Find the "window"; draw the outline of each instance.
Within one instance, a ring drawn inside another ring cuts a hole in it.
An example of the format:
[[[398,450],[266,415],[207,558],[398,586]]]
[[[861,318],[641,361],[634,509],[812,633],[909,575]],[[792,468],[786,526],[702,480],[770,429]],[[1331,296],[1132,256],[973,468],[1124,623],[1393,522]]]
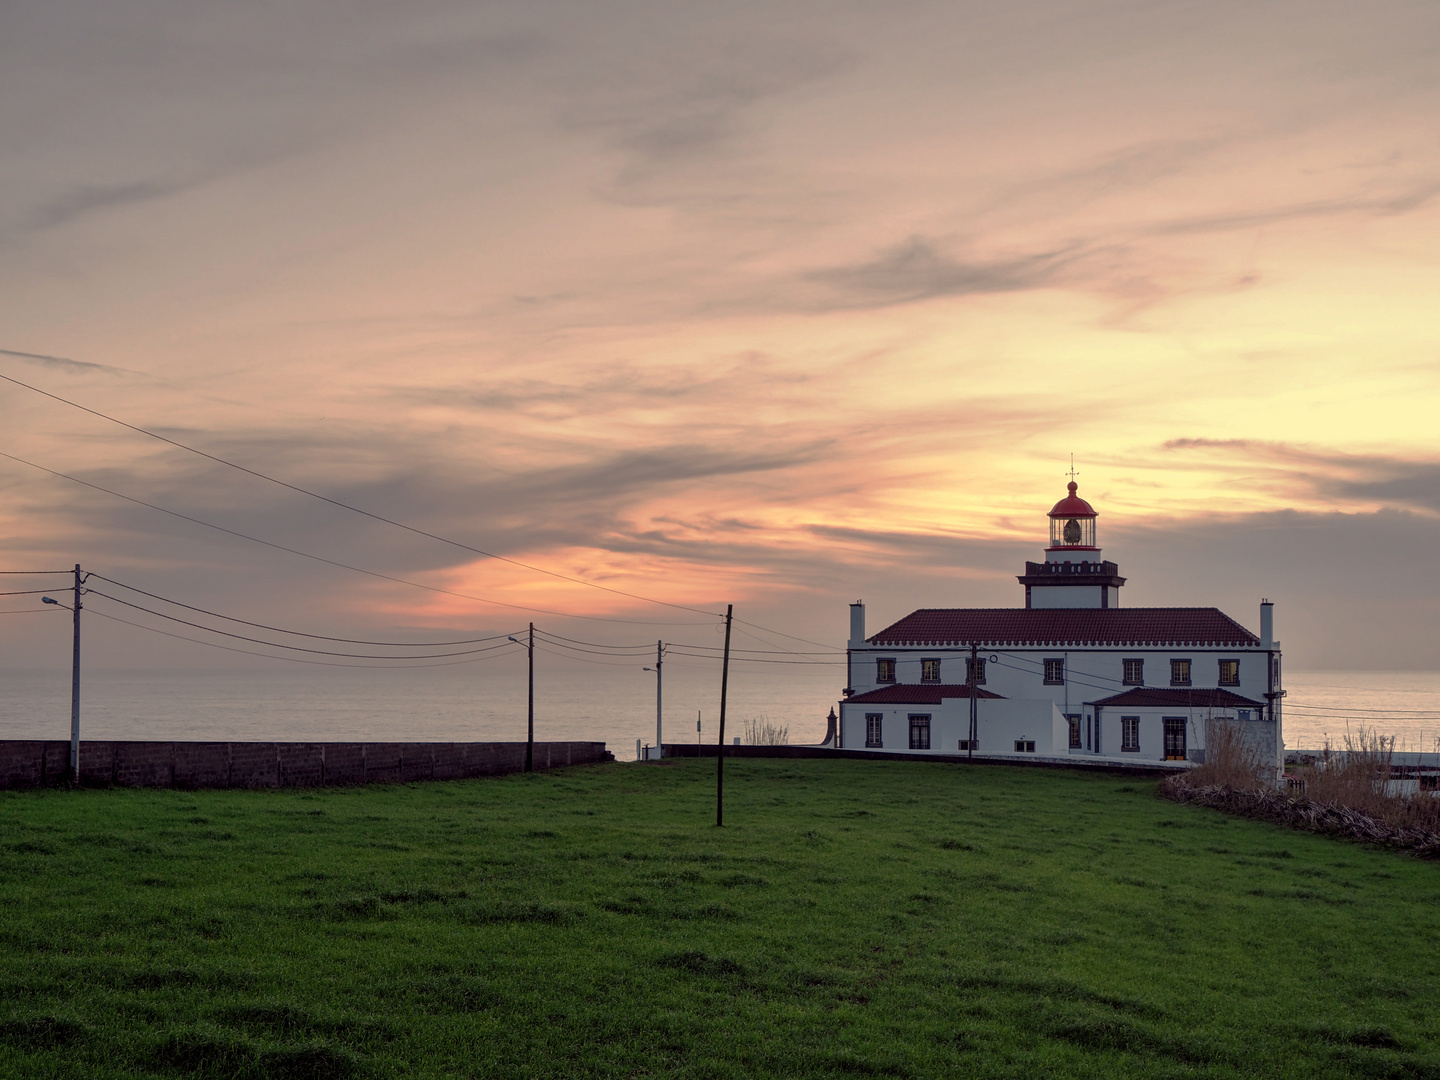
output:
[[[941,662],[939,658],[926,658],[921,660],[921,681],[938,683],[940,680],[940,664]]]
[[[959,750],[964,751],[979,750],[979,740],[960,739],[958,745]]]
[[[1239,661],[1231,659],[1222,659],[1218,661],[1219,669],[1218,685],[1223,686],[1238,686],[1240,681],[1239,676]]]
[[[1123,659],[1123,685],[1144,685],[1144,660],[1140,658]]]
[[[966,657],[966,671],[967,685],[971,684],[973,678],[973,685],[982,685],[986,683],[985,670],[986,662],[984,658],[972,659]]]
[[[1241,721],[1247,721],[1251,720],[1251,714],[1252,710],[1242,709],[1238,711],[1238,719]]]
[[[1032,740],[1016,740],[1014,744],[1015,752],[1020,753],[1035,753],[1035,742]]]
[[[1080,714],[1069,714],[1067,717],[1069,729],[1069,748],[1076,749],[1081,748],[1081,718]]]
[[[867,713],[865,717],[866,723],[866,748],[879,748],[883,746],[882,735],[882,728],[883,714],[875,713]]]
[[[930,750],[930,714],[910,714],[909,719],[909,748],[913,750]]]
[[[1434,774],[1422,774],[1418,778],[1418,786],[1420,791],[1440,791],[1440,775]]]
[[[1063,684],[1065,680],[1065,674],[1064,669],[1065,663],[1064,659],[1044,659],[1044,683],[1050,685]]]
[[[1140,748],[1139,741],[1139,717],[1121,717],[1122,738],[1121,750],[1125,752],[1138,752]]]
[[[1171,670],[1170,685],[1175,686],[1191,686],[1191,675],[1190,671],[1191,661],[1187,659],[1174,659],[1170,660]]]
[[[877,666],[877,672],[876,679],[877,683],[895,683],[895,668],[896,662],[894,658],[881,658],[876,660]]]

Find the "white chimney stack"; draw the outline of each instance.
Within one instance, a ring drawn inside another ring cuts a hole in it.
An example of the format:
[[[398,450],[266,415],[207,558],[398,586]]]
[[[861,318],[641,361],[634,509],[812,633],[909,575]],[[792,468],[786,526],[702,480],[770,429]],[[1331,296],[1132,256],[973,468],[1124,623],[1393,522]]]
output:
[[[857,647],[863,644],[865,637],[865,609],[863,601],[857,601],[850,605],[850,634],[849,647]]]
[[[1260,613],[1260,648],[1270,650],[1274,648],[1273,621],[1273,603],[1267,599],[1262,599]]]

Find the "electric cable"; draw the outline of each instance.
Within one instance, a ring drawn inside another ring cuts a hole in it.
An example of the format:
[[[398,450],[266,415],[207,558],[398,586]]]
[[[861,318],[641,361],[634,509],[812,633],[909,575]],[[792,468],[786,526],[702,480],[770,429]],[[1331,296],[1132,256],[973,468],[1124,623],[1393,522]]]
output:
[[[96,616],[162,636],[207,647],[270,660],[329,667],[384,670],[396,670],[400,665],[374,664],[348,664],[263,653],[180,635],[114,616],[98,610],[85,609]],[[404,669],[429,668],[475,663],[496,658],[488,656],[478,656],[467,659],[444,663],[406,664]]]
[[[351,654],[272,642],[209,627],[160,612],[117,598],[91,588],[87,594],[101,597],[124,606],[210,633],[275,648],[321,655],[360,659],[383,659],[396,660],[448,658],[488,652],[507,647],[508,642],[479,649],[463,650],[453,653],[384,655],[378,656],[371,654]]]
[[[27,575],[38,576],[69,575],[73,574],[73,570],[42,571],[28,570],[0,570],[0,575]]]
[[[655,599],[577,578],[494,553],[414,527],[276,478],[88,407],[1,373],[0,379],[170,445],[260,479],[366,517],[454,547],[559,579],[658,605],[718,617],[715,613],[696,608]]]
[[[38,595],[49,592],[58,591],[57,589],[39,589],[37,590],[21,590],[0,592],[0,596],[33,595]]]
[[[473,639],[432,642],[396,642],[341,638],[290,630],[244,620],[187,604],[123,583],[92,571],[90,576],[165,603],[232,622],[280,633],[333,642],[393,647],[419,648],[474,644],[497,640],[510,636],[503,634]]]
[[[38,464],[0,450],[0,456],[49,474],[158,512],[280,551],[353,572],[435,593],[528,612],[591,621],[633,625],[663,626],[686,625],[712,625],[712,623],[675,623],[581,615],[498,601],[441,587],[427,585],[400,577],[366,569],[266,540],[152,503]]]
[[[761,663],[786,665],[837,666],[843,666],[845,662],[841,660],[826,661],[816,660],[778,660],[732,655],[729,660],[733,663]],[[684,656],[718,662],[723,658],[719,656],[694,654],[676,650],[673,655]]]

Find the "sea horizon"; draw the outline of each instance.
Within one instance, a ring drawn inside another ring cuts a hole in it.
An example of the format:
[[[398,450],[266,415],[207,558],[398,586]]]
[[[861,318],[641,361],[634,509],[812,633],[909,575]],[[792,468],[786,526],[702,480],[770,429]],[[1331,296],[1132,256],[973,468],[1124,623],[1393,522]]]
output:
[[[525,673],[445,669],[358,669],[320,670],[209,669],[85,670],[81,698],[82,739],[262,741],[524,741],[526,734]],[[1283,724],[1286,749],[1315,750],[1367,731],[1396,738],[1396,750],[1434,751],[1440,734],[1440,671],[1371,669],[1287,671]],[[652,746],[656,738],[655,680],[638,665],[599,665],[593,670],[536,670],[535,739],[603,741],[619,759],[633,759],[636,741]],[[817,744],[826,736],[828,710],[839,700],[843,675],[830,666],[758,670],[737,663],[730,672],[726,740],[744,736],[746,720],[764,720],[787,729],[791,744]],[[57,669],[24,669],[0,673],[0,739],[53,739],[70,737],[70,671]],[[697,713],[702,741],[713,743],[719,731],[719,669],[669,660],[664,668],[663,735],[665,742],[696,742]]]

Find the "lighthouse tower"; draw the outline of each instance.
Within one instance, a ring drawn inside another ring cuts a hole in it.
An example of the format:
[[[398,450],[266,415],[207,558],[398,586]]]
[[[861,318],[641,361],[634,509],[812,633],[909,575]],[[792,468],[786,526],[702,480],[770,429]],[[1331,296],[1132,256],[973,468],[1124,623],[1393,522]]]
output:
[[[1072,479],[1068,485],[1068,494],[1049,511],[1049,545],[1045,550],[1045,562],[1026,562],[1026,573],[1017,579],[1025,586],[1027,608],[1118,608],[1119,590],[1125,583],[1115,563],[1101,560],[1101,550],[1096,544],[1096,512],[1087,501],[1079,497],[1077,483]]]

